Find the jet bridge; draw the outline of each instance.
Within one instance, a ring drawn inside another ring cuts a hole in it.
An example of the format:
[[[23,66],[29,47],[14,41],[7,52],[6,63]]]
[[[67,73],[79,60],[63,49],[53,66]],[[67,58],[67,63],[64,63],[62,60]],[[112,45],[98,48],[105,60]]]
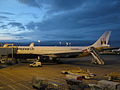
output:
[[[14,53],[15,55],[17,51],[17,47],[15,46],[12,46],[8,47],[0,47],[0,63],[10,63],[14,61]]]
[[[103,66],[104,62],[103,59],[99,53],[98,50],[93,47],[90,47],[90,52],[92,55],[93,56],[92,63],[98,64],[102,64]]]

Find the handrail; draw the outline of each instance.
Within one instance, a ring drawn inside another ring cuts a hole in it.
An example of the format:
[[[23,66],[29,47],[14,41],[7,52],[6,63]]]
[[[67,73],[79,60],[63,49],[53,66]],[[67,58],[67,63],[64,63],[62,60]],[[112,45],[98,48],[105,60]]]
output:
[[[94,58],[96,63],[99,64],[104,64],[104,62],[102,58],[97,50],[98,49],[93,48],[95,47],[90,47],[90,52]]]

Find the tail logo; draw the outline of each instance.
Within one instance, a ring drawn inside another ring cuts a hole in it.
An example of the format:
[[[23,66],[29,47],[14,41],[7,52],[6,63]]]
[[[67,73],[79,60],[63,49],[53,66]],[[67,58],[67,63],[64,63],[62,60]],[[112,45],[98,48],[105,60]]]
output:
[[[103,38],[101,38],[101,45],[106,44],[106,40]]]

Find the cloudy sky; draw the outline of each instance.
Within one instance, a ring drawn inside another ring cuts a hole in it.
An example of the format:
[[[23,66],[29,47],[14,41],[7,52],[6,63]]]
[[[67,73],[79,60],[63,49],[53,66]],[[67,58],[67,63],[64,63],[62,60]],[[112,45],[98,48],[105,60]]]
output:
[[[112,31],[112,35],[111,40],[119,40],[120,36],[120,0],[0,0],[0,40],[95,40],[105,31]]]

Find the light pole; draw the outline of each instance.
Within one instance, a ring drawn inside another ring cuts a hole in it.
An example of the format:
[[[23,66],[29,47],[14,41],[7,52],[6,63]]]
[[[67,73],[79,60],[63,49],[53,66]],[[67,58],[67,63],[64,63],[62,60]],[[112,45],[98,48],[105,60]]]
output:
[[[62,42],[60,41],[59,43],[61,47]]]
[[[70,43],[66,42],[66,46],[68,46],[68,44]]]
[[[40,44],[40,42],[42,41],[38,40],[39,46]]]
[[[69,46],[71,46],[71,43],[69,43]]]

